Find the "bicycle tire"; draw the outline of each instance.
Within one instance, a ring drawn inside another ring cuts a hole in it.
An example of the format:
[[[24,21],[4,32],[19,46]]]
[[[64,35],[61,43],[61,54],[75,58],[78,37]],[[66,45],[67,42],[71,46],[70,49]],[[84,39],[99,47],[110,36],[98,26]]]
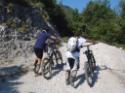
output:
[[[56,57],[56,63],[58,64],[62,64],[63,62],[62,55],[59,50],[57,50],[55,51]]]
[[[92,52],[91,56],[92,60],[92,66],[93,72],[96,68],[96,61],[94,56]]]
[[[52,52],[51,57],[53,61],[53,65],[56,64],[57,64],[57,56],[55,51],[53,51],[53,54]]]
[[[42,65],[42,69],[43,77],[47,79],[50,79],[52,76],[52,68],[51,64],[50,59],[46,58],[44,58]],[[47,74],[48,74],[48,75],[47,76]]]
[[[93,80],[92,79],[92,72],[89,66],[88,62],[85,62],[84,66],[85,70],[85,77],[89,86],[92,87]]]

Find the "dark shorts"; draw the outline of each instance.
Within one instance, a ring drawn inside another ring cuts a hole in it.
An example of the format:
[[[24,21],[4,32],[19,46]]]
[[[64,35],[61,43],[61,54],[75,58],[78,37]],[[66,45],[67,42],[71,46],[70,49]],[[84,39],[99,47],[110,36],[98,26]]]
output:
[[[34,51],[37,57],[41,59],[42,59],[43,55],[43,49],[38,48],[34,48]]]
[[[75,60],[71,58],[68,58],[68,62],[71,70],[74,66],[75,62]],[[79,69],[79,64],[78,62],[77,69]]]
[[[73,68],[75,61],[74,59],[70,58],[68,58],[68,62],[71,70]]]

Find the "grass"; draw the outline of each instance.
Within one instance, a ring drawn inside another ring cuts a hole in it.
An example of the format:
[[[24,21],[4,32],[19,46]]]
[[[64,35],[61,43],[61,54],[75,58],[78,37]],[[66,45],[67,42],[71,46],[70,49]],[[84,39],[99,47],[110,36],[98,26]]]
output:
[[[125,44],[120,44],[114,43],[116,44],[112,44],[119,48],[123,48],[125,51]]]

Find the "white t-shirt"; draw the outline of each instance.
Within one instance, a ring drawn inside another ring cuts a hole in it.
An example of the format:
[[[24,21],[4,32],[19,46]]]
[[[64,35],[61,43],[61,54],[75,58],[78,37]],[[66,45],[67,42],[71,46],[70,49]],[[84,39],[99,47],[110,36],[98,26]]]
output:
[[[80,52],[76,51],[77,52],[73,52],[69,51],[73,48],[70,48],[75,46],[76,43],[78,45],[76,46],[80,49],[83,44],[84,46],[84,44],[86,41],[87,40],[81,37],[80,37],[77,39],[76,37],[72,37],[70,38],[69,39],[67,44],[68,52],[67,50],[65,56],[66,54],[66,59],[68,58],[74,58],[75,60],[75,67],[74,65],[73,69],[77,69],[77,65],[78,61],[77,58],[78,60],[80,56]],[[64,67],[65,70],[69,70],[70,68],[69,63],[68,65],[67,59],[66,62],[65,60],[66,64]],[[77,42],[77,40],[78,40],[78,41]]]
[[[82,45],[84,45],[86,41],[86,39],[82,37],[80,37],[79,36],[78,41],[77,43],[77,38],[76,37],[72,37],[70,38],[69,39],[67,45],[67,47],[69,51],[73,50],[76,46],[80,49]]]
[[[79,58],[79,52],[73,52],[73,53],[69,51],[66,51],[66,58],[75,58],[73,59]]]
[[[86,40],[85,38],[81,37],[79,37],[78,40],[78,45],[77,45],[80,50],[81,46],[85,44]]]
[[[77,45],[77,38],[76,37],[73,37],[69,38],[67,45],[67,47],[68,51],[71,51],[75,49]]]

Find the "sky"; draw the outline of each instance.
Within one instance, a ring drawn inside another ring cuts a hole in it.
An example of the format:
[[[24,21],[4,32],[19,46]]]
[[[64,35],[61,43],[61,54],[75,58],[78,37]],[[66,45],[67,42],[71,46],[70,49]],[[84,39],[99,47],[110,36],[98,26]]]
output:
[[[60,2],[64,5],[70,6],[71,7],[75,9],[75,8],[79,10],[79,12],[82,12],[83,10],[86,6],[90,0],[57,0],[58,4]],[[119,2],[119,0],[110,0],[111,8],[113,9],[117,9]]]

